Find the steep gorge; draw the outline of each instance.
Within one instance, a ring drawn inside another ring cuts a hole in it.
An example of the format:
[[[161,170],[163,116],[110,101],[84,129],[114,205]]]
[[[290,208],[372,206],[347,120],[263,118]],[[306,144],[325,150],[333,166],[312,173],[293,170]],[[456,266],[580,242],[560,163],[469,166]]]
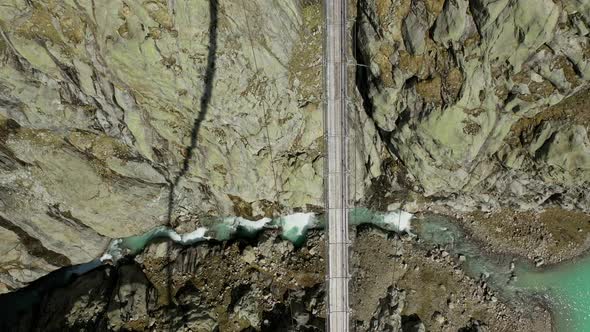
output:
[[[0,253],[0,293],[13,292],[64,266],[91,261],[102,254],[111,239],[140,234],[164,224],[183,234],[194,230],[210,217],[240,216],[253,220],[299,212],[319,212],[323,209],[322,36],[321,1],[311,0],[268,1],[258,0],[122,1],[3,1],[0,20]],[[590,3],[585,0],[544,1],[520,0],[358,0],[350,3],[351,35],[351,73],[352,191],[357,206],[380,211],[403,209],[417,214],[417,221],[433,212],[453,217],[487,253],[517,256],[541,265],[573,258],[589,250],[590,186],[590,65]],[[116,266],[103,266],[42,297],[40,303],[14,316],[8,327],[16,331],[44,330],[305,331],[324,330],[324,233],[316,229],[301,249],[281,240],[277,231],[269,230],[251,238],[184,247],[159,241],[147,247],[145,252]],[[523,331],[548,330],[552,323],[545,307],[524,312],[463,271],[460,263],[441,248],[426,249],[421,239],[362,226],[353,233],[353,307],[357,329],[371,331],[410,329],[477,331],[513,327]]]

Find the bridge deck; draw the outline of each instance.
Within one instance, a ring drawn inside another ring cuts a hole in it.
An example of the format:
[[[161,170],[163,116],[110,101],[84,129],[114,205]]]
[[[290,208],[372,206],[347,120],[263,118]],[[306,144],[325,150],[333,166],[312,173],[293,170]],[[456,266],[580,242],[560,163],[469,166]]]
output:
[[[325,123],[327,146],[326,211],[327,215],[328,231],[328,330],[332,332],[348,332],[350,316],[348,294],[349,279],[348,262],[348,188],[347,171],[348,167],[347,142],[346,91],[347,83],[346,48],[346,0],[325,0],[325,7],[325,84],[326,90]]]

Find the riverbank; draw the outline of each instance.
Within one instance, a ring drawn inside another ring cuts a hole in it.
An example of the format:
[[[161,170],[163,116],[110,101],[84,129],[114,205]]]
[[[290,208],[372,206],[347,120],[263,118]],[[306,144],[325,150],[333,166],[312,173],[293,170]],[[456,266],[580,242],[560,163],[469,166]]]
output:
[[[226,218],[222,223],[194,225],[198,231],[178,232],[171,229],[159,228],[139,236],[114,240],[107,253],[114,259],[115,266],[102,266],[73,275],[66,270],[50,274],[48,280],[57,280],[59,285],[32,289],[36,303],[24,303],[18,313],[10,316],[21,322],[26,315],[43,317],[56,326],[80,326],[75,324],[105,324],[121,329],[174,325],[178,315],[185,315],[180,308],[187,298],[202,303],[193,311],[207,312],[207,318],[194,318],[202,324],[220,328],[224,331],[238,331],[249,326],[261,330],[277,327],[270,321],[264,324],[263,316],[291,321],[289,326],[321,330],[324,317],[325,239],[322,216],[297,214],[273,220],[263,220],[256,223],[238,217]],[[454,331],[484,327],[496,331],[550,331],[556,326],[564,326],[572,308],[585,315],[585,309],[574,306],[585,293],[577,294],[571,290],[587,291],[584,279],[573,288],[553,286],[559,281],[549,269],[534,269],[522,263],[517,255],[497,254],[490,250],[477,238],[467,233],[462,223],[440,215],[422,214],[416,218],[405,212],[380,213],[364,209],[356,209],[350,216],[351,224],[360,225],[351,229],[352,252],[351,271],[352,277],[351,301],[356,329],[360,331],[373,331],[387,328],[422,327],[429,331]],[[92,316],[85,308],[98,306],[109,313],[111,302],[130,300],[115,298],[121,291],[135,294],[139,288],[148,298],[132,299],[149,305],[149,313],[134,307],[122,309],[130,320],[110,317],[87,318]],[[58,317],[75,317],[74,322],[54,321],[44,316],[49,307],[64,307],[66,311],[54,313]],[[29,300],[14,293],[0,297],[8,305]],[[300,306],[303,300],[292,300],[289,294],[305,298],[305,308],[294,314],[285,304]],[[578,272],[564,276],[562,280],[576,280],[576,276]],[[79,298],[89,292],[101,298]],[[132,285],[120,284],[130,278],[134,280]],[[563,299],[571,299],[572,305],[563,305]],[[555,270],[562,274],[561,265],[555,265]],[[584,322],[579,314],[576,322]]]
[[[540,303],[533,305],[505,296],[484,277],[473,276],[465,260],[473,259],[447,250],[440,245],[423,239],[410,237],[398,237],[370,227],[360,227],[353,245],[353,286],[352,305],[357,325],[361,330],[368,330],[372,326],[391,327],[395,329],[423,326],[427,331],[460,331],[478,327],[486,328],[492,331],[550,331],[552,323],[549,311]],[[415,220],[416,227],[419,227],[421,220]]]
[[[482,248],[494,254],[517,256],[528,260],[539,266],[544,265],[549,265],[567,261],[584,254],[590,249],[590,214],[553,207],[538,211],[532,211],[522,212],[505,209],[487,213],[481,212],[464,213],[456,215],[458,221],[468,234],[482,244]]]
[[[253,329],[261,331],[294,330],[321,331],[324,327],[325,235],[320,230],[309,230],[306,241],[300,248],[282,239],[279,230],[268,229],[250,238],[242,238],[225,241],[210,241],[195,245],[186,246],[169,241],[154,241],[146,245],[145,250],[135,256],[120,259],[116,265],[102,265],[57,288],[45,288],[38,294],[38,302],[10,315],[0,315],[0,331],[198,331],[238,331]],[[12,293],[0,295],[0,305],[13,305],[22,299]]]
[[[532,262],[514,253],[505,253],[499,254],[485,246],[480,239],[469,234],[461,223],[440,215],[424,215],[415,222],[415,231],[422,239],[424,244],[429,246],[436,245],[444,249],[445,255],[454,257],[454,261],[461,263],[461,269],[471,276],[482,280],[499,294],[498,298],[502,298],[510,303],[519,307],[530,307],[530,303],[548,308],[547,317],[551,314],[552,329],[558,331],[587,331],[590,327],[590,317],[588,309],[590,305],[590,257],[586,255],[578,255],[571,259],[548,265]]]

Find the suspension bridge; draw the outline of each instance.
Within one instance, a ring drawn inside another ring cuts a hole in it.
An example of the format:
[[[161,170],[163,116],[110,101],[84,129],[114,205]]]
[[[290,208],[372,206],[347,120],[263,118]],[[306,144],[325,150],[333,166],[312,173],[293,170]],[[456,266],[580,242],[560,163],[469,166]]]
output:
[[[348,332],[350,319],[349,298],[349,282],[350,278],[348,264],[349,241],[348,236],[348,168],[348,131],[346,99],[347,93],[347,46],[346,39],[347,34],[346,15],[347,11],[346,0],[325,0],[324,5],[325,24],[324,35],[325,40],[324,49],[324,74],[325,96],[324,122],[327,157],[326,161],[325,192],[325,200],[328,225],[328,269],[327,273],[328,293],[328,315],[327,326],[329,332]]]

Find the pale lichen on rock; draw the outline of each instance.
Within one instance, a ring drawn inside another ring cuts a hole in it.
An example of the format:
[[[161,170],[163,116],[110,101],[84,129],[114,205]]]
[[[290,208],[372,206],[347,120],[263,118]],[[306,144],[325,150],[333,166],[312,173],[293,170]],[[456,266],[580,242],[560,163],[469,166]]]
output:
[[[78,263],[97,257],[110,238],[139,234],[168,221],[167,215],[171,212],[172,224],[204,216],[233,214],[235,196],[254,207],[259,217],[322,205],[323,142],[321,91],[321,7],[318,1],[242,1],[218,2],[213,13],[209,1],[199,0],[184,2],[110,0],[100,3],[53,0],[5,2],[0,17],[0,121],[4,124],[0,136],[1,165],[9,165],[0,169],[2,215],[46,247]],[[17,260],[2,283],[9,289],[16,288],[57,267],[43,263],[31,277],[24,277],[20,271],[32,267],[24,257]],[[47,210],[56,204],[79,222],[51,217]],[[196,137],[190,137],[204,104],[208,108]],[[7,229],[6,241],[15,236]],[[191,139],[197,142],[190,153]],[[178,183],[170,190],[179,173]]]
[[[410,1],[410,11],[404,6],[389,6],[386,12],[381,1],[358,1],[356,37],[359,43],[357,61],[368,66],[369,79],[363,82],[363,98],[370,107],[370,114],[387,147],[404,166],[414,180],[411,189],[427,197],[447,197],[447,204],[460,209],[492,209],[507,204],[525,210],[537,207],[552,195],[559,194],[564,207],[590,211],[590,199],[584,189],[589,183],[590,168],[587,159],[590,143],[587,124],[580,124],[586,117],[586,111],[574,112],[571,100],[587,94],[589,58],[584,55],[588,42],[586,30],[578,28],[587,13],[587,6],[580,2],[528,1],[476,1],[448,0],[436,16],[423,1]],[[513,183],[519,183],[519,188],[516,192]],[[383,54],[383,49],[390,49],[389,54]],[[527,138],[521,135],[525,127]],[[382,59],[390,59],[384,66]]]

